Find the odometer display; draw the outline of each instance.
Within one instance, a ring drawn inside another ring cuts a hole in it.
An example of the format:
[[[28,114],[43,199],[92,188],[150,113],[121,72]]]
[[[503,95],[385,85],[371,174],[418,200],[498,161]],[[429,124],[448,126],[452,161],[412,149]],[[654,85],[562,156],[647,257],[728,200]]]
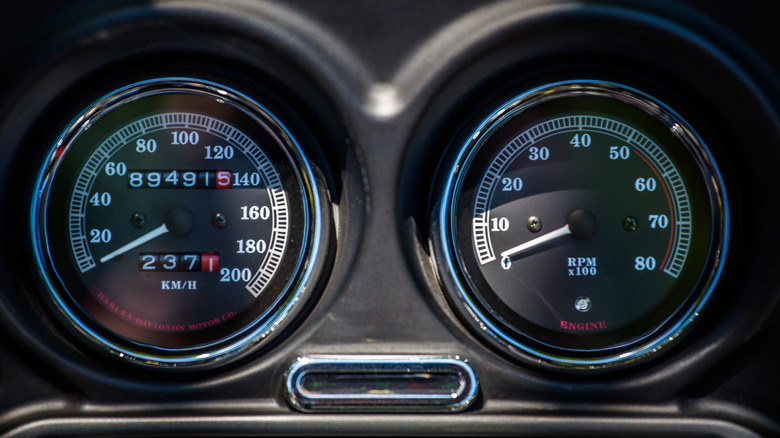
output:
[[[476,129],[461,148],[446,182],[438,218],[445,270],[454,279],[453,297],[481,330],[522,357],[536,357],[553,366],[594,368],[633,362],[675,339],[698,313],[714,287],[724,255],[728,225],[725,195],[718,171],[703,142],[679,116],[649,96],[615,84],[585,81],[555,84],[532,91],[502,105]]]
[[[166,79],[146,82],[117,91],[98,102],[69,127],[53,151],[50,163],[42,172],[40,197],[35,199],[37,254],[55,305],[78,332],[123,357],[155,364],[195,365],[210,362],[248,349],[270,334],[283,318],[288,317],[307,285],[318,252],[321,222],[318,189],[311,166],[297,140],[275,115],[248,97],[216,84],[199,81]]]

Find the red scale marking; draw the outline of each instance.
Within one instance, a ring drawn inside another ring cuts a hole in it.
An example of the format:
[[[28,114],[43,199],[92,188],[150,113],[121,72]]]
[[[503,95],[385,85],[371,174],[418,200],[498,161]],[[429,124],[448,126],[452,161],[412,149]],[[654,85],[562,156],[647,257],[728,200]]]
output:
[[[672,247],[675,223],[674,220],[674,213],[669,193],[664,181],[660,176],[656,169],[651,164],[648,159],[636,150],[633,150],[651,169],[660,183],[666,196],[669,208],[670,216],[670,234],[669,243],[665,255],[661,264],[660,263],[659,271],[664,269]]]

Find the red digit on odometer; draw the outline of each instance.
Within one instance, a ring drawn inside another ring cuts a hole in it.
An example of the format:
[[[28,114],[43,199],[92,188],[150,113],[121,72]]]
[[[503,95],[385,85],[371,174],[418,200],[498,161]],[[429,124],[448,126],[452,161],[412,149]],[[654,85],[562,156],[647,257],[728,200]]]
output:
[[[232,188],[232,176],[230,171],[222,170],[218,170],[216,173],[216,180],[217,178],[216,187],[218,189],[228,189]]]
[[[219,253],[201,253],[201,272],[218,272],[220,264],[219,257]]]

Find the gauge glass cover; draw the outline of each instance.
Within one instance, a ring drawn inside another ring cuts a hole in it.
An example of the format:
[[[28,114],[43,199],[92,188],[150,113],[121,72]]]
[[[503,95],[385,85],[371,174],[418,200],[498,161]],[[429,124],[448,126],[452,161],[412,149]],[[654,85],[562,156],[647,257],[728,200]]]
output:
[[[161,366],[202,366],[240,355],[263,343],[295,313],[311,286],[313,270],[319,256],[322,221],[321,194],[313,168],[298,140],[278,116],[252,98],[216,83],[186,78],[165,78],[131,85],[108,95],[86,110],[65,130],[41,172],[38,195],[33,202],[34,236],[37,258],[52,302],[71,328],[100,347],[133,362]]]
[[[701,310],[717,281],[726,249],[728,226],[727,202],[720,175],[704,142],[680,116],[652,97],[619,84],[591,81],[574,81],[548,85],[528,92],[506,102],[485,118],[460,146],[443,184],[441,200],[434,219],[440,233],[433,253],[438,257],[450,296],[463,315],[479,331],[525,360],[558,368],[606,368],[637,361],[677,338]]]

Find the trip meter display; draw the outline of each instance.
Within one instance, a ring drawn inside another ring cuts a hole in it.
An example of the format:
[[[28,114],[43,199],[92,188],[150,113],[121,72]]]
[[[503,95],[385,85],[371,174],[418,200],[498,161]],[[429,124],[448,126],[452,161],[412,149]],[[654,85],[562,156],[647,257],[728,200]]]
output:
[[[728,230],[727,204],[720,175],[704,143],[678,115],[653,98],[629,88],[610,83],[583,81],[558,83],[530,91],[498,107],[457,150],[457,155],[442,184],[441,199],[433,220],[437,227],[435,252],[453,302],[479,331],[524,359],[554,367],[573,369],[604,368],[642,360],[678,337],[701,310],[717,280],[725,254]]]
[[[298,140],[273,112],[245,95],[213,83],[186,79],[163,79],[136,84],[109,95],[87,110],[66,130],[41,173],[38,196],[34,201],[36,253],[53,302],[79,334],[122,357],[145,364],[182,367],[211,364],[253,349],[291,317],[310,288],[321,246],[321,192],[311,164]]]

